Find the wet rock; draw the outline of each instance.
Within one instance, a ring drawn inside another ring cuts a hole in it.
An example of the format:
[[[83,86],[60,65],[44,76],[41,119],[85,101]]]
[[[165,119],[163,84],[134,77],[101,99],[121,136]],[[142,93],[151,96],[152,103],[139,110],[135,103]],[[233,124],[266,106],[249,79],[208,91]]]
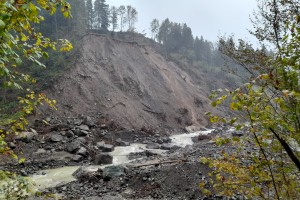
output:
[[[107,154],[99,153],[101,154],[96,154],[95,157],[94,162],[96,165],[107,164],[112,164],[113,158],[111,155]]]
[[[157,155],[157,154],[151,151],[147,150],[144,152],[147,157],[153,156]]]
[[[158,138],[158,140],[157,138],[155,142],[159,144],[163,144],[164,143],[162,139],[160,138]]]
[[[148,149],[159,149],[160,147],[160,145],[155,143],[149,143],[151,144],[147,144],[146,147]]]
[[[37,132],[22,132],[14,139],[18,140],[28,143],[30,142],[38,136]]]
[[[79,162],[83,160],[83,157],[80,155],[73,155],[75,156],[71,159],[74,160],[72,161]]]
[[[162,141],[165,143],[170,143],[172,141],[169,137],[165,137],[161,139],[163,140]]]
[[[83,166],[79,167],[72,175],[73,176],[77,179],[81,179],[79,178],[85,176],[90,173],[90,171],[87,167]]]
[[[82,147],[77,151],[77,154],[82,156],[85,157],[87,156],[88,152],[86,148]]]
[[[114,150],[114,146],[109,144],[105,144],[104,142],[97,142],[96,146],[101,150],[104,152],[112,152]]]
[[[104,168],[103,171],[103,176],[105,180],[109,180],[114,177],[119,177],[125,175],[125,169],[124,167],[119,165],[120,166],[109,166]]]
[[[198,138],[199,141],[204,140],[209,140],[213,138],[209,135],[199,135]]]
[[[117,146],[129,146],[130,144],[131,143],[127,142],[124,141],[120,138],[118,138],[115,142]]]
[[[169,143],[165,143],[161,145],[160,149],[164,150],[179,149],[180,147]]]
[[[68,152],[73,153],[79,149],[80,149],[81,145],[82,144],[78,141],[74,141],[72,142],[68,144],[67,143],[66,150]]]
[[[86,125],[81,125],[78,127],[80,130],[89,131],[89,127]]]
[[[50,141],[53,142],[61,142],[63,140],[63,136],[62,136],[59,134],[53,134],[52,136],[51,134]]]

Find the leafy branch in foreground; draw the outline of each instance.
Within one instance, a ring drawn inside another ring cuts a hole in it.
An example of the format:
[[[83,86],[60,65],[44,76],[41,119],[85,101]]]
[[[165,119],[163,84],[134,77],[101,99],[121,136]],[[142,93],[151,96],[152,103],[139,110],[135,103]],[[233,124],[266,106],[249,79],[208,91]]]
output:
[[[209,164],[212,170],[210,183],[216,192],[226,196],[232,196],[241,195],[248,198],[265,199],[300,199],[300,167],[299,163],[300,153],[300,14],[298,11],[299,3],[296,1],[273,1],[265,1],[269,12],[262,12],[268,21],[271,29],[264,33],[269,34],[267,38],[269,42],[274,42],[276,50],[274,54],[264,57],[262,62],[256,63],[265,63],[269,66],[249,65],[241,65],[250,71],[253,78],[247,83],[233,91],[225,90],[220,90],[213,92],[211,96],[214,100],[212,105],[217,106],[225,102],[229,102],[229,107],[240,117],[227,120],[217,116],[211,116],[212,122],[223,122],[230,123],[238,129],[244,130],[247,134],[238,141],[232,143],[237,145],[238,151],[228,154],[225,153],[217,159],[207,158],[201,158],[202,162]],[[254,49],[250,54],[244,54],[240,59],[236,54],[232,55],[226,54],[242,63],[249,62],[249,57],[255,54]],[[208,195],[211,192],[206,189],[206,183],[199,184]],[[284,13],[287,9],[290,11],[289,20],[286,20]],[[244,49],[239,49],[233,45],[234,50],[230,52],[238,52]],[[263,32],[259,32],[261,36],[257,39],[261,39]]]
[[[39,60],[43,57],[48,57],[47,49],[64,51],[68,51],[72,49],[72,44],[66,40],[62,40],[52,41],[48,38],[44,37],[43,34],[35,29],[35,25],[41,23],[44,19],[40,13],[43,9],[53,15],[58,8],[65,17],[71,17],[70,12],[70,4],[63,0],[0,0],[0,94],[6,94],[6,90],[15,88],[21,90],[30,84],[35,83],[35,79],[29,76],[22,68],[27,63],[34,63],[38,66],[46,67]],[[0,120],[0,156],[9,156],[19,159],[7,145],[6,140],[8,135],[16,135],[26,128],[27,122],[26,117],[34,112],[35,108],[43,103],[45,103],[52,107],[55,107],[55,101],[49,99],[43,94],[36,94],[28,88],[24,97],[19,97],[14,99],[20,103],[14,108],[14,114],[10,115],[6,115],[1,107]],[[0,171],[0,198],[11,199],[21,199],[28,196],[30,184],[26,178],[18,176],[12,173]],[[20,159],[19,162],[24,162],[24,159]]]

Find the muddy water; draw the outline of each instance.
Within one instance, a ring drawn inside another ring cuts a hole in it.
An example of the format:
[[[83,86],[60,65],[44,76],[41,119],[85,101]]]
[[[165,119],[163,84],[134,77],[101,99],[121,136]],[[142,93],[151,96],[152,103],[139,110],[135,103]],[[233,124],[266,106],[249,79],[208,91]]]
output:
[[[37,188],[41,190],[47,188],[55,187],[55,186],[68,183],[72,181],[77,180],[71,175],[81,166],[67,166],[64,167],[53,169],[39,171],[36,175],[31,176],[32,180],[36,183]],[[134,143],[129,146],[119,147],[115,147],[114,151],[109,154],[113,156],[113,165],[120,165],[128,163],[134,161],[127,158],[130,153],[135,153],[144,152],[146,149],[154,153],[162,154],[166,152],[166,151],[158,149],[152,150],[154,149],[147,149],[145,144]],[[172,144],[177,146],[184,147],[187,145],[193,145],[192,137],[200,135],[206,135],[212,132],[212,129],[207,131],[200,131],[188,134],[180,134],[171,136]],[[102,165],[100,166],[94,165],[88,167],[91,171],[95,171],[99,168],[104,168],[111,165]]]

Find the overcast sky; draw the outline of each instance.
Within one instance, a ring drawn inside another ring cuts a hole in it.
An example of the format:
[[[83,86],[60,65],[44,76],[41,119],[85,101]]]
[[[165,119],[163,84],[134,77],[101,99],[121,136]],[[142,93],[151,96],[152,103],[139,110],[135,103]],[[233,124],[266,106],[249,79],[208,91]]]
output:
[[[219,36],[226,35],[235,34],[236,38],[242,38],[254,42],[254,38],[248,33],[247,29],[251,29],[252,27],[249,17],[256,8],[256,0],[177,0],[107,0],[106,2],[110,5],[120,6],[121,5],[130,5],[136,8],[138,12],[138,21],[136,25],[138,32],[150,33],[150,22],[155,18],[159,19],[160,22],[168,17],[172,22],[186,23],[192,30],[194,36],[201,36],[210,41],[215,42]]]

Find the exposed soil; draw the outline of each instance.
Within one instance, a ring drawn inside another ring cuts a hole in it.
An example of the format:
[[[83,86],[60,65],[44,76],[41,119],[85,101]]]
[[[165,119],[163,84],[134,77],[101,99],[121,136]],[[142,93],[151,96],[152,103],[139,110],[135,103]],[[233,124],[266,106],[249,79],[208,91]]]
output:
[[[199,77],[196,84],[190,77],[181,67],[165,58],[157,52],[157,48],[150,45],[144,45],[142,40],[138,42],[135,37],[131,37],[132,41],[116,39],[110,36],[106,36],[91,34],[85,36],[80,42],[81,44],[76,57],[76,64],[69,69],[57,82],[52,88],[45,92],[52,98],[57,100],[59,109],[51,114],[51,116],[76,116],[77,114],[92,115],[100,113],[121,126],[128,129],[132,128],[139,129],[143,127],[156,129],[163,128],[182,128],[190,125],[207,126],[207,120],[204,113],[212,110],[209,105],[209,101],[207,97],[209,93],[205,83],[206,79],[205,75]]]

